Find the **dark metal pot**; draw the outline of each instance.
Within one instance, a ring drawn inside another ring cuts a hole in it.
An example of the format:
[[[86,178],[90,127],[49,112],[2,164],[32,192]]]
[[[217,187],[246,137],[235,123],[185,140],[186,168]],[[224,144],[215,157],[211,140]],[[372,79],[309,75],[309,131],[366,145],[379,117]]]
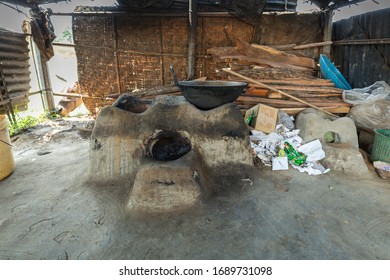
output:
[[[176,84],[180,89],[185,99],[200,109],[206,110],[215,108],[227,103],[232,102],[238,98],[242,94],[248,83],[242,82],[220,81],[177,81],[177,79],[172,66],[171,70]]]
[[[206,110],[218,107],[224,104],[235,101],[243,92],[247,84],[243,82],[217,81],[179,81],[178,85],[185,99],[200,109]]]

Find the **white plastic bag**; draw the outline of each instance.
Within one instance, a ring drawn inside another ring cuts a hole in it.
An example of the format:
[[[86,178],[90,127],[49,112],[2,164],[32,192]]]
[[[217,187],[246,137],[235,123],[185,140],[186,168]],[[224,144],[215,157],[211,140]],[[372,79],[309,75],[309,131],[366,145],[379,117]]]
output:
[[[364,104],[353,106],[348,115],[354,122],[358,128],[362,128],[371,131],[375,129],[385,128],[386,129],[390,129],[390,100],[377,100]]]
[[[374,101],[387,99],[390,100],[390,86],[386,82],[382,81],[377,81],[372,85],[368,87],[364,88],[357,88],[350,90],[343,90],[343,100],[346,102],[354,105],[363,104]]]

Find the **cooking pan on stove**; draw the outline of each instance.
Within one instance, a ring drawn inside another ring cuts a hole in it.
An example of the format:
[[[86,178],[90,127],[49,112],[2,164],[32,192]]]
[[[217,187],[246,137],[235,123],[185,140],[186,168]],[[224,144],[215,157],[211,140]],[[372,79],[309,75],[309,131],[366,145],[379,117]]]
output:
[[[235,100],[241,95],[248,84],[244,82],[220,81],[199,81],[195,80],[189,81],[178,81],[176,75],[172,66],[170,66],[171,71],[176,85],[180,88],[182,94],[186,99],[188,101],[200,109],[206,110],[215,108],[227,103],[233,102]]]

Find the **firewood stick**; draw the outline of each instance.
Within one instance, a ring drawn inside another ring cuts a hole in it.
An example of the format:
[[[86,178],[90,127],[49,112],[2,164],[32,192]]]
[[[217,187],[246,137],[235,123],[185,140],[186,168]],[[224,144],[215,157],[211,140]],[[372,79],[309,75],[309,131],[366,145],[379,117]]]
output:
[[[222,70],[228,73],[236,76],[246,80],[247,81],[261,86],[269,89],[273,91],[279,92],[279,93],[297,101],[304,104],[308,106],[316,109],[333,117],[339,118],[338,117],[338,116],[320,108],[305,101],[301,99],[291,95],[283,91],[277,89],[273,87],[257,81],[248,77],[247,77],[229,69],[225,68],[222,69]]]
[[[300,45],[293,47],[293,50],[298,50],[302,49],[311,48],[317,47],[324,46],[332,45],[334,43],[331,41],[327,41],[323,42],[313,43],[310,44]]]

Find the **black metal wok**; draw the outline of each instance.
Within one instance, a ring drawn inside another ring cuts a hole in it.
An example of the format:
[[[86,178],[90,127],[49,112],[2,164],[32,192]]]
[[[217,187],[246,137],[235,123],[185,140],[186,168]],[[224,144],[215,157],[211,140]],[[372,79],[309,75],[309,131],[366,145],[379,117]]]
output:
[[[175,73],[172,66],[170,66],[176,84],[180,89],[185,99],[200,109],[206,110],[215,108],[227,103],[232,102],[238,98],[243,92],[245,88],[248,84],[244,82],[218,81],[177,81]]]

